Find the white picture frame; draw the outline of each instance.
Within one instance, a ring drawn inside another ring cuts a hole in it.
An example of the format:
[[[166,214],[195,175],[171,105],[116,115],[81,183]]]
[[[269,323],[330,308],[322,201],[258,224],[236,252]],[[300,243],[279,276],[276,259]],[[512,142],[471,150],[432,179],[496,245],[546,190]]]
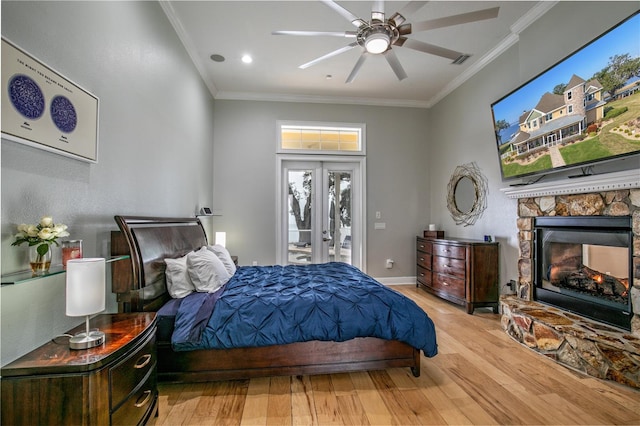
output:
[[[1,101],[3,105],[1,115],[1,128],[2,138],[91,163],[98,163],[98,142],[99,100],[96,96],[79,86],[3,37],[2,42],[1,76],[2,82]]]

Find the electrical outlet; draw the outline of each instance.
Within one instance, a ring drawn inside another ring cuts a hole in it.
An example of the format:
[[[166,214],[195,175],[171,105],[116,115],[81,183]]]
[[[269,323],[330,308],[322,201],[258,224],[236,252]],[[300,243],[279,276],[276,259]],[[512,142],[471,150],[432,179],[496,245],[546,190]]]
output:
[[[394,261],[391,259],[386,259],[386,267],[387,269],[391,269],[393,267]]]
[[[376,211],[375,214],[376,219],[381,219],[381,213],[380,211]]]
[[[254,260],[253,262],[252,260],[252,266],[258,266],[258,261]]]

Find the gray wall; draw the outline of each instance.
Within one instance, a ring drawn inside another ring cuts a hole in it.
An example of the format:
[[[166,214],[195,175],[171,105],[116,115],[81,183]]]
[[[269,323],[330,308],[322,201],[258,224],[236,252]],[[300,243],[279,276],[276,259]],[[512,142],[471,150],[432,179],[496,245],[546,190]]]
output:
[[[154,2],[14,2],[2,1],[2,35],[100,99],[99,162],[91,164],[50,153],[2,139],[1,159],[1,224],[2,242],[1,270],[3,274],[24,269],[27,262],[25,246],[10,247],[18,223],[37,223],[42,215],[52,215],[56,221],[67,224],[72,238],[84,239],[85,256],[107,256],[109,252],[109,232],[117,227],[112,216],[119,214],[185,216],[194,215],[197,206],[212,204],[213,160],[213,100],[158,3]],[[4,364],[83,320],[65,317],[64,274],[54,277],[1,288],[1,363]],[[118,310],[108,289],[109,311]],[[54,252],[54,262],[59,262],[59,250]]]
[[[211,217],[215,230],[227,231],[227,248],[239,256],[240,264],[250,264],[255,259],[261,264],[273,264],[276,259],[276,201],[276,120],[284,120],[365,123],[367,136],[367,189],[366,200],[368,215],[366,219],[367,237],[367,273],[379,278],[415,276],[415,236],[428,223],[428,176],[426,162],[428,147],[426,143],[428,131],[425,109],[339,105],[216,100],[214,119],[215,136],[214,157],[214,210],[222,212],[222,217]],[[384,262],[388,257],[396,260],[393,269],[385,269]],[[373,222],[386,222],[386,230],[374,230]],[[381,220],[375,220],[375,211],[381,211]]]
[[[516,200],[509,199],[500,192],[501,188],[508,187],[508,183],[502,182],[493,132],[490,105],[500,98],[559,61],[631,14],[637,9],[638,2],[560,2],[521,34],[519,42],[429,110],[429,173],[430,215],[433,222],[441,224],[448,235],[481,239],[486,234],[494,235],[501,244],[501,285],[512,279],[517,280],[518,247],[516,221]],[[446,207],[446,188],[450,177],[457,165],[475,161],[488,179],[489,191],[486,211],[474,226],[466,227],[455,225]],[[637,159],[620,161],[595,168],[600,172],[639,166]],[[565,179],[568,173],[546,176],[545,182],[557,179]]]

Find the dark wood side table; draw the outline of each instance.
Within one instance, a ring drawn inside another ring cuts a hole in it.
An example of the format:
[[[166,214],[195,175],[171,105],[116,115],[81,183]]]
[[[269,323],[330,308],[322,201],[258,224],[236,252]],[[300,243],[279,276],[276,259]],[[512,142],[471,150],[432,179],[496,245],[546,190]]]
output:
[[[156,323],[155,312],[144,313],[104,314],[91,319],[90,326],[105,332],[106,340],[103,345],[85,350],[71,350],[63,337],[49,342],[1,368],[1,423],[7,425],[35,425],[56,424],[92,425],[145,424],[153,414],[157,415],[156,343],[155,339]],[[68,332],[74,334],[84,330],[84,324]]]

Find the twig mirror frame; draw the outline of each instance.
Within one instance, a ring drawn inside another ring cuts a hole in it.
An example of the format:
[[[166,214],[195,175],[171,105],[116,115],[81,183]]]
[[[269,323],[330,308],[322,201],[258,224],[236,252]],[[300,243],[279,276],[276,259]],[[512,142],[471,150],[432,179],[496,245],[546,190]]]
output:
[[[481,217],[487,206],[486,196],[488,192],[488,185],[487,180],[475,162],[471,162],[456,167],[448,183],[447,200],[447,206],[453,219],[457,225],[469,226],[475,224],[478,218]],[[472,208],[467,212],[461,212],[456,203],[455,196],[456,188],[462,178],[468,178],[473,183],[475,194],[475,198]]]

